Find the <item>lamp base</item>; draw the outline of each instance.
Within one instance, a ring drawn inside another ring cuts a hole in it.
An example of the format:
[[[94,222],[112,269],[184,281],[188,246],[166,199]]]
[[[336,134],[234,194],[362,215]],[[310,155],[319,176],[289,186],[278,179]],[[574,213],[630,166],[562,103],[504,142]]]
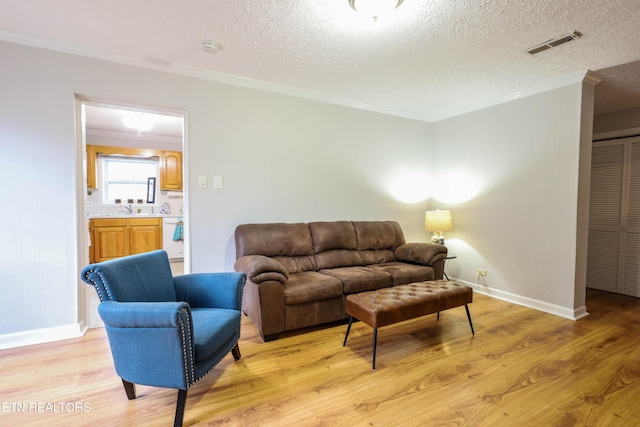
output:
[[[439,244],[444,245],[444,241],[445,241],[444,237],[442,234],[442,232],[434,232],[434,234],[431,238],[431,243],[434,244]]]

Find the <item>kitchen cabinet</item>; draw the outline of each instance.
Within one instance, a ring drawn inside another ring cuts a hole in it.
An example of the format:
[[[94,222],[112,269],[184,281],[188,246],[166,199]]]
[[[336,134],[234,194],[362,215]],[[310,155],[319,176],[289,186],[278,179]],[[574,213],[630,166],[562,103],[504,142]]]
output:
[[[98,189],[97,182],[97,157],[96,146],[90,145],[86,145],[86,166],[87,188]]]
[[[146,252],[162,248],[162,218],[154,217],[147,218],[95,218],[90,220],[90,229],[92,245],[90,251],[90,262],[100,262],[129,255]]]
[[[182,190],[182,152],[166,151],[162,151],[161,158],[161,163],[160,190]]]
[[[182,190],[182,152],[176,151],[164,151],[153,149],[147,149],[124,147],[87,145],[86,150],[87,188],[94,189],[98,188],[97,168],[98,157],[100,154],[109,155],[115,155],[139,157],[155,157],[159,159],[160,173],[160,189],[166,191]]]
[[[128,220],[129,254],[135,254],[152,251],[153,250],[162,249],[162,218],[133,218]]]

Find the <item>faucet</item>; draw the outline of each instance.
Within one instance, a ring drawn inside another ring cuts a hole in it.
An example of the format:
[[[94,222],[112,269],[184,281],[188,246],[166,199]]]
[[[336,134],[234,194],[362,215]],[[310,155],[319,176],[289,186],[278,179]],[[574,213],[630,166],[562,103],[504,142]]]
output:
[[[131,204],[127,205],[119,205],[123,207],[127,210],[128,215],[129,214],[133,214],[132,208]]]

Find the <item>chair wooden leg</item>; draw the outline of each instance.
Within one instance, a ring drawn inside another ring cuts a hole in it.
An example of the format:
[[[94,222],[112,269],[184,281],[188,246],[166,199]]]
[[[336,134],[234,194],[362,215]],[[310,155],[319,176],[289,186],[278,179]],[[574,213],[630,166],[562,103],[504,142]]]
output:
[[[132,400],[136,398],[135,391],[135,384],[134,384],[123,379],[122,380],[123,384],[128,400]]]
[[[175,416],[174,427],[182,427],[187,395],[187,390],[178,389],[178,395]]]
[[[238,361],[241,357],[241,355],[238,342],[236,344],[232,350],[231,351],[235,361]]]

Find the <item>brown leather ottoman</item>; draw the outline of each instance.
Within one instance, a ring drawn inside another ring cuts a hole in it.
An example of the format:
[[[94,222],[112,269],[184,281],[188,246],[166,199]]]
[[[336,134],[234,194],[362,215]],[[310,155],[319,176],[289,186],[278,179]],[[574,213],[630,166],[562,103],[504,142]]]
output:
[[[374,328],[373,341],[372,368],[375,369],[377,334],[378,328],[433,313],[437,313],[439,320],[439,312],[448,309],[464,305],[472,332],[475,335],[468,306],[473,300],[473,288],[452,281],[438,280],[432,281],[418,282],[349,295],[346,298],[346,312],[350,317],[343,345],[345,346],[354,317]]]

